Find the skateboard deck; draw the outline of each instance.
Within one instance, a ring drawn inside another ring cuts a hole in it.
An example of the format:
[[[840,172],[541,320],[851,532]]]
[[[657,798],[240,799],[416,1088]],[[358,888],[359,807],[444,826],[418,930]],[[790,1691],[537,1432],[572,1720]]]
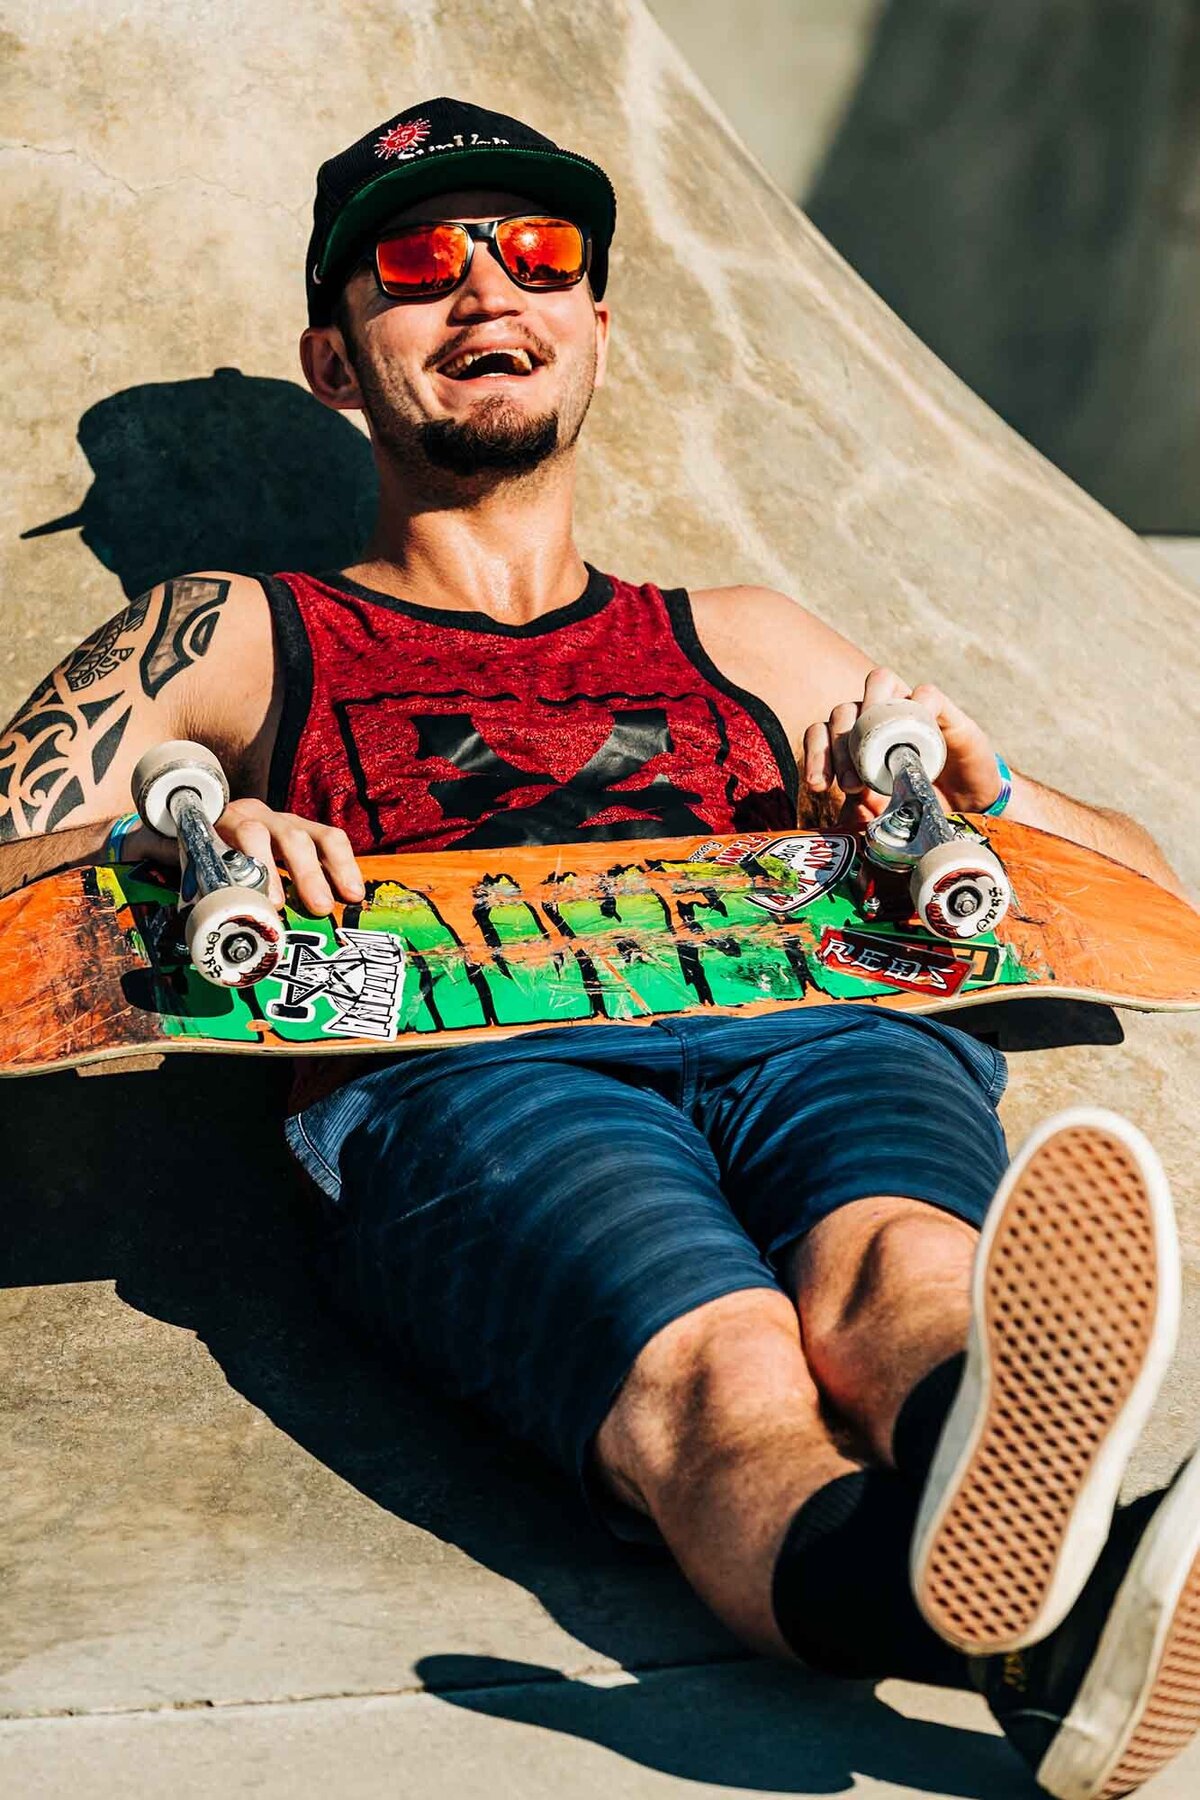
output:
[[[994,931],[966,944],[935,937],[916,921],[874,918],[854,894],[859,842],[847,834],[803,832],[397,855],[362,859],[367,899],[316,919],[288,907],[286,951],[275,973],[244,989],[215,988],[198,975],[183,947],[174,888],[147,865],[77,869],[45,878],[0,900],[0,1075],[20,1075],[183,1051],[336,1055],[426,1048],[575,1023],[634,1022],[685,1014],[747,1014],[835,1002],[857,1002],[919,1013],[947,1012],[984,1002],[1053,996],[1147,1010],[1200,1008],[1200,912],[1117,862],[1050,835],[1002,820],[966,820],[1001,858],[1014,886],[1014,905]]]

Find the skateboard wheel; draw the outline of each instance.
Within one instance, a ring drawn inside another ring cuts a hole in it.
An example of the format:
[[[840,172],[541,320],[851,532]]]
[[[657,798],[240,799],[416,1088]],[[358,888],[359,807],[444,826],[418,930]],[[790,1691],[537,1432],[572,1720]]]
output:
[[[915,910],[922,923],[937,936],[958,941],[975,939],[992,930],[1004,918],[1011,900],[1011,886],[1000,860],[987,848],[962,838],[938,845],[924,855],[913,870],[910,887]]]
[[[168,806],[171,796],[183,787],[197,794],[200,806],[209,823],[215,825],[228,803],[229,789],[221,764],[215,755],[203,745],[182,740],[164,742],[145,752],[136,764],[131,781],[132,798],[143,823],[161,835],[174,837],[177,830]]]
[[[930,781],[935,781],[945,764],[946,750],[941,731],[933,715],[920,704],[907,699],[873,704],[864,708],[850,734],[848,746],[851,760],[859,775],[869,788],[884,794],[892,793],[893,778],[887,764],[887,754],[899,744],[908,745],[916,752]]]
[[[284,948],[285,925],[264,895],[246,887],[220,888],[202,897],[189,912],[185,929],[187,948],[197,971],[206,981],[221,987],[239,988],[248,986],[270,974],[278,964]]]

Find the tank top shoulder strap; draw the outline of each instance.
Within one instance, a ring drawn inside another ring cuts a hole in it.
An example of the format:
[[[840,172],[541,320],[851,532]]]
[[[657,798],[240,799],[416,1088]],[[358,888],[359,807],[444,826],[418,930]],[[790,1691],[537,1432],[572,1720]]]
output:
[[[786,732],[777,714],[760,696],[740,686],[725,675],[705,650],[696,629],[689,589],[679,588],[648,590],[657,595],[665,610],[674,640],[683,656],[709,684],[752,718],[765,738],[783,778],[785,789],[794,805],[798,801],[799,773],[794,753]]]
[[[255,575],[264,589],[272,619],[278,663],[276,677],[281,686],[282,705],[269,767],[266,804],[276,810],[285,810],[293,763],[312,704],[314,677],[312,648],[293,584],[298,577],[263,573]]]

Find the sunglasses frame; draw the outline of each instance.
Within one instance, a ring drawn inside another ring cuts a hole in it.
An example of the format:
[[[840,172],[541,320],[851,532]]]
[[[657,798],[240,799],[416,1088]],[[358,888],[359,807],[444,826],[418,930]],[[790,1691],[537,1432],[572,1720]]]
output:
[[[592,235],[588,227],[551,213],[523,211],[484,221],[465,221],[453,219],[420,220],[386,233],[377,239],[369,260],[380,291],[390,299],[404,302],[421,303],[444,298],[457,290],[468,277],[477,243],[483,243],[511,281],[523,292],[556,292],[579,285],[589,274],[592,257]],[[427,293],[414,294],[394,293],[386,286],[379,265],[379,249],[382,244],[420,229],[425,226],[453,226],[465,232],[468,238],[467,252],[461,273],[453,285]],[[571,225],[580,233],[583,243],[583,265],[578,275],[568,280],[551,284],[530,284],[520,281],[505,264],[496,240],[497,231],[502,225],[525,219],[548,219]]]

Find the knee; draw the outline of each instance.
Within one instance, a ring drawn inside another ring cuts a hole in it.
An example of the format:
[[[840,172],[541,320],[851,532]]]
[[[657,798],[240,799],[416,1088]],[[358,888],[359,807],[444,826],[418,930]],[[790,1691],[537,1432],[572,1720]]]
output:
[[[804,1351],[819,1381],[836,1383],[837,1371],[848,1356],[859,1359],[864,1332],[875,1338],[891,1319],[910,1316],[933,1305],[966,1305],[977,1233],[967,1222],[922,1202],[899,1200],[859,1203],[866,1211],[856,1220],[845,1216],[856,1212],[853,1206],[819,1226],[813,1236],[842,1220],[843,1230],[814,1245],[801,1269],[796,1300],[802,1321]]]
[[[819,1412],[817,1392],[804,1362],[796,1311],[785,1295],[763,1288],[723,1296],[670,1323],[643,1347],[598,1433],[594,1448],[596,1465],[620,1498],[647,1511],[656,1511],[655,1499],[680,1481],[695,1481],[716,1463],[739,1457],[779,1412],[781,1396]]]

